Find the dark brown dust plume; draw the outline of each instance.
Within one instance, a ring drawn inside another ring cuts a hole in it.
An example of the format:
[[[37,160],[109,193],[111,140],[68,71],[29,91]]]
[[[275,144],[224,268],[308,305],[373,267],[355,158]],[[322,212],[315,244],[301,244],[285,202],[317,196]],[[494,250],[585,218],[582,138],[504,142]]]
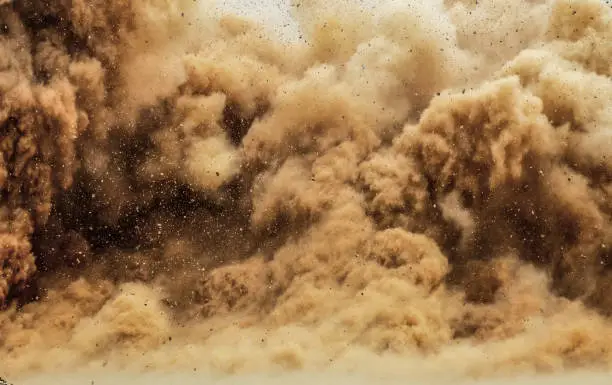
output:
[[[501,1],[415,1],[403,6],[378,7],[373,16],[347,2],[303,1],[293,7],[304,34],[296,43],[275,42],[261,27],[235,17],[218,18],[194,1],[17,1],[0,3],[0,300],[5,308],[0,315],[0,368],[16,375],[31,372],[106,367],[148,370],[198,368],[226,372],[330,367],[362,368],[415,375],[434,372],[480,375],[501,371],[545,371],[611,365],[612,300],[607,296],[612,280],[612,11],[598,0]]]

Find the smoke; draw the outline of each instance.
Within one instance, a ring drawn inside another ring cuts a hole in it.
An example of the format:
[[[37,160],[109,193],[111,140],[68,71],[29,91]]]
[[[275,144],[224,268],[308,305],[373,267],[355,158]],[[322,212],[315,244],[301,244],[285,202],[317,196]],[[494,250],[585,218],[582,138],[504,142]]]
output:
[[[0,3],[0,302],[0,369],[13,376],[105,368],[141,371],[192,370],[229,374],[268,371],[334,369],[423,379],[607,368],[612,364],[610,347],[612,214],[612,135],[612,11],[597,0],[522,1],[507,5],[494,1],[421,1],[373,7],[345,2],[300,1],[291,5],[300,28],[297,39],[278,40],[263,26],[235,16],[202,11],[194,1],[25,1]]]

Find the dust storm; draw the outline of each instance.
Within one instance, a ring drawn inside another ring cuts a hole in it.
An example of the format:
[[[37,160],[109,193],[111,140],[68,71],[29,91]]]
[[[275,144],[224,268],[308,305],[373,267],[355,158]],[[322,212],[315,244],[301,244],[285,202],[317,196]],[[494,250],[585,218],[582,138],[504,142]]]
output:
[[[292,3],[291,11],[300,28],[294,39],[276,38],[265,26],[190,0],[44,0],[0,1],[0,303],[0,372],[12,378],[80,371],[191,372],[220,375],[323,370],[364,371],[372,375],[437,380],[611,369],[612,357],[612,220],[612,9],[598,0],[521,0],[513,2],[457,0],[417,1],[368,7],[343,1],[306,0]]]

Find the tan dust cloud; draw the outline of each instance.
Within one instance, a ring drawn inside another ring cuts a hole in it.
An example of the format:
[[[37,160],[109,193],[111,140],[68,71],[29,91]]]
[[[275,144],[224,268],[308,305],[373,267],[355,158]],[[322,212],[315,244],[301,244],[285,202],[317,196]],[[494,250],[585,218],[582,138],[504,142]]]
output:
[[[192,372],[162,374],[158,373],[139,374],[131,373],[116,373],[112,374],[96,373],[73,373],[60,376],[38,376],[19,382],[25,385],[38,385],[60,383],[66,385],[92,383],[101,385],[122,383],[137,384],[220,384],[225,385],[246,384],[284,384],[288,383],[302,385],[313,384],[336,385],[353,384],[359,385],[374,384],[398,385],[405,384],[406,380],[397,378],[387,379],[355,373],[350,374],[332,371],[318,372],[307,371],[299,372],[269,373],[223,377],[204,374],[192,371]],[[523,376],[497,379],[475,380],[456,380],[444,379],[410,382],[419,385],[447,385],[451,384],[470,385],[511,385],[519,383],[523,385],[569,385],[586,381],[590,384],[597,385],[609,384],[610,376],[602,373],[576,372],[578,373],[549,376],[537,376],[529,377]]]
[[[606,296],[612,284],[612,195],[612,11],[596,0],[519,1],[507,6],[496,1],[413,1],[401,6],[382,6],[373,13],[348,2],[303,1],[292,5],[304,35],[294,42],[275,42],[260,25],[234,17],[202,14],[195,1],[23,1],[0,4],[0,216],[0,301],[0,371],[14,377],[81,370],[203,371],[222,374],[267,371],[333,369],[417,379],[606,368],[612,364],[612,300]]]

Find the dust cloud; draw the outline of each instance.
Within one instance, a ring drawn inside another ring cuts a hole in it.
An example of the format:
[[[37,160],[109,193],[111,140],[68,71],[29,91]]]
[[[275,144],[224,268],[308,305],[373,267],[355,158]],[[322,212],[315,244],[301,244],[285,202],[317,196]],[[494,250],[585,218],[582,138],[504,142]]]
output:
[[[66,385],[92,383],[100,385],[123,383],[136,384],[160,384],[179,383],[188,385],[195,384],[217,384],[221,385],[254,384],[266,384],[273,385],[290,383],[300,385],[315,384],[330,385],[346,385],[350,384],[363,385],[375,383],[383,383],[389,385],[396,385],[405,384],[406,380],[382,380],[376,377],[369,377],[355,374],[320,372],[316,373],[312,372],[272,374],[262,375],[244,375],[228,377],[209,376],[193,373],[158,375],[160,374],[129,374],[125,373],[116,375],[98,376],[90,374],[86,375],[80,373],[53,378],[43,377],[35,377],[21,383],[25,385],[42,385],[52,383],[60,383]],[[598,385],[608,384],[610,376],[581,372],[568,375],[550,376],[520,377],[481,381],[445,381],[411,382],[416,384],[441,385],[512,385],[518,383],[525,385],[567,385],[574,384],[580,381],[587,381],[591,384]]]
[[[10,378],[75,371],[192,372],[216,375],[328,370],[365,373],[417,381],[609,369],[612,364],[612,216],[612,10],[597,0],[516,1],[420,0],[371,8],[348,1],[296,0],[290,8],[300,27],[295,39],[278,39],[264,26],[190,0],[24,1],[0,2],[0,303],[0,371]]]

